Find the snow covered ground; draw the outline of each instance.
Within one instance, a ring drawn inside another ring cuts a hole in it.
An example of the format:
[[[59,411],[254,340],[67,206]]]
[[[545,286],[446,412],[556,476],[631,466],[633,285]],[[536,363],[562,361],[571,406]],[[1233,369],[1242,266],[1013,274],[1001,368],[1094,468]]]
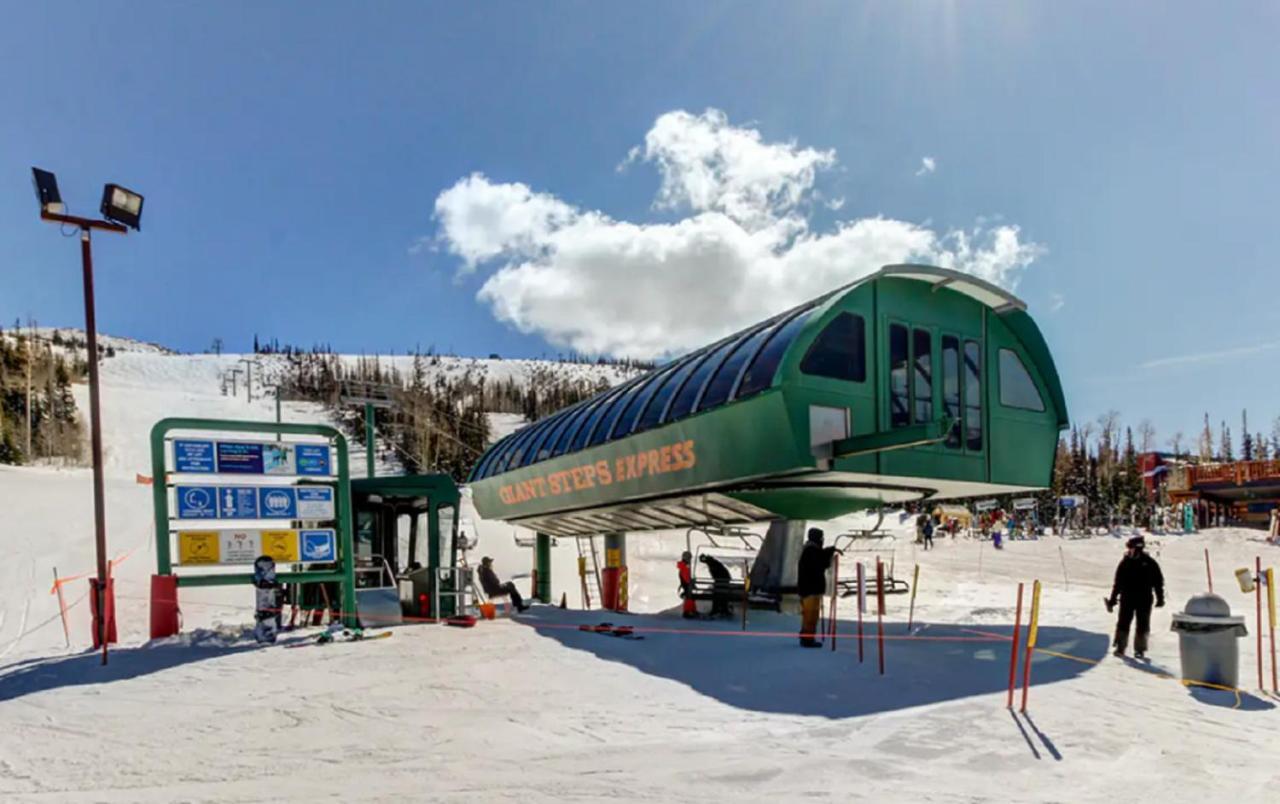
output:
[[[1262,554],[1265,566],[1280,556],[1251,531],[1225,529],[1150,540],[1168,578],[1169,606],[1154,615],[1151,667],[1132,666],[1106,654],[1111,620],[1101,605],[1122,543],[1114,538],[1013,542],[1001,552],[979,542],[939,540],[936,551],[920,552],[894,522],[899,538],[875,548],[904,578],[921,566],[912,633],[906,630],[908,597],[888,599],[886,676],[877,675],[873,642],[859,664],[850,601],[842,601],[838,651],[797,649],[794,617],[752,612],[745,635],[738,620],[686,622],[675,615],[675,567],[685,533],[631,536],[628,546],[634,615],[579,612],[574,544],[562,541],[553,554],[554,595],[567,592],[570,611],[537,606],[527,615],[463,630],[429,625],[400,627],[390,640],[286,649],[306,634],[286,634],[281,645],[261,649],[240,635],[253,607],[249,589],[183,590],[184,636],[147,644],[147,583],[154,568],[149,491],[134,475],[150,473],[145,436],[155,420],[168,415],[271,418],[272,405],[223,397],[217,380],[224,357],[128,353],[104,364],[104,401],[110,554],[124,558],[116,569],[121,641],[106,668],[88,651],[87,580],[65,586],[71,613],[71,648],[66,646],[50,581],[92,569],[91,483],[87,469],[0,468],[0,691],[0,801],[260,801],[264,800],[619,801],[889,800],[894,801],[1266,801],[1280,796],[1275,747],[1280,715],[1271,695],[1188,689],[1159,672],[1178,673],[1177,640],[1168,630],[1170,613],[1205,586],[1204,547],[1212,554],[1215,586],[1248,621],[1250,637],[1241,641],[1241,686],[1256,687],[1252,598],[1239,593],[1230,574]],[[1028,717],[1004,709],[1016,583],[1044,582],[1041,648],[1035,659]],[[510,526],[482,521],[463,509],[504,577],[526,575],[533,557]],[[636,625],[644,640],[625,640],[576,630],[602,620]],[[286,420],[322,420],[325,412],[310,405],[286,405]],[[843,561],[875,560],[870,546]]]

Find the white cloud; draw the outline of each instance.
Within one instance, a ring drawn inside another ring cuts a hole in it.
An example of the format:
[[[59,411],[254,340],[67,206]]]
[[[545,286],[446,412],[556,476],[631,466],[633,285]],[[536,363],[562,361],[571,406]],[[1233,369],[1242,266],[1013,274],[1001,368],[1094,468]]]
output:
[[[1061,293],[1053,292],[1050,296],[1049,312],[1056,313],[1064,307],[1066,302],[1065,298]]]
[[[1252,345],[1199,353],[1193,353],[1150,360],[1140,364],[1141,369],[1149,369],[1213,362],[1217,362],[1251,356],[1280,348],[1280,341],[1272,341]]]
[[[936,160],[932,157],[926,156],[921,158],[921,165],[914,175],[921,176],[934,173],[936,169]]]
[[[940,233],[916,224],[880,217],[845,220],[830,231],[813,231],[804,212],[818,200],[814,187],[818,172],[835,164],[834,152],[764,141],[756,130],[731,126],[722,112],[710,110],[698,116],[682,111],[661,115],[627,161],[655,164],[662,180],[655,206],[689,211],[675,222],[641,223],[615,220],[602,212],[576,207],[520,183],[495,182],[478,173],[460,180],[436,198],[437,244],[462,259],[462,272],[481,271],[486,277],[478,295],[500,320],[562,346],[589,353],[657,357],[685,351],[896,262],[917,261],[960,269],[1010,288],[1044,249],[1022,240],[1016,225],[983,226]]]

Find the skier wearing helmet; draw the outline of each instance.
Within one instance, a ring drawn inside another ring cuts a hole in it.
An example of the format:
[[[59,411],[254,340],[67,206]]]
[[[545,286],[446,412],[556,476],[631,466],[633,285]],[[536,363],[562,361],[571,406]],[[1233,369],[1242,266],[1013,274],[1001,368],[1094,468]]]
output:
[[[1145,553],[1145,539],[1138,535],[1128,540],[1126,553],[1117,567],[1111,595],[1104,601],[1109,613],[1119,601],[1120,607],[1113,644],[1116,657],[1123,657],[1128,646],[1130,626],[1135,617],[1137,621],[1134,639],[1135,657],[1144,660],[1147,649],[1153,596],[1156,607],[1164,607],[1164,583],[1161,570],[1155,559]]]

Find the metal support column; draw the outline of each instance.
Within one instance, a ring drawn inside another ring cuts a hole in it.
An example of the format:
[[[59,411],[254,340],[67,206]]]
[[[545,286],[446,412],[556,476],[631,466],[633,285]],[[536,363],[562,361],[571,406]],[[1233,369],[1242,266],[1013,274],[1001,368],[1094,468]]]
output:
[[[375,409],[373,403],[365,402],[364,415],[366,443],[367,478],[375,478],[375,456],[376,432]]]
[[[535,546],[535,564],[537,576],[537,584],[534,594],[536,599],[544,603],[551,603],[551,537],[547,534],[537,532]]]

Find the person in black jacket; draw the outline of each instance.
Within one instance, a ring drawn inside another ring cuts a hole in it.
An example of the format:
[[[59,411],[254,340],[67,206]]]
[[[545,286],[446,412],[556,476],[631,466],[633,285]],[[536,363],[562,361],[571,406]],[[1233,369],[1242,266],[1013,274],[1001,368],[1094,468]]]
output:
[[[502,583],[492,568],[492,558],[487,556],[482,559],[478,574],[481,585],[486,595],[490,598],[508,596],[513,604],[520,613],[528,608],[512,582]]]
[[[723,563],[714,557],[706,554],[700,555],[700,560],[707,568],[713,582],[711,617],[721,616],[726,617],[732,616],[732,609],[729,602],[731,594],[730,589],[732,578],[730,573]]]
[[[1123,657],[1128,645],[1130,626],[1135,616],[1137,621],[1134,639],[1135,656],[1139,659],[1145,658],[1150,630],[1150,617],[1153,599],[1157,608],[1164,606],[1164,583],[1161,570],[1155,559],[1145,553],[1145,542],[1141,535],[1128,540],[1126,554],[1117,567],[1111,594],[1105,601],[1109,613],[1119,601],[1120,607],[1114,640],[1114,656]]]
[[[826,590],[826,571],[830,567],[836,547],[823,548],[824,534],[820,528],[809,528],[807,540],[799,558],[797,583],[802,609],[802,622],[799,637],[800,645],[804,647],[821,647],[821,642],[815,638],[821,605],[822,597]]]

